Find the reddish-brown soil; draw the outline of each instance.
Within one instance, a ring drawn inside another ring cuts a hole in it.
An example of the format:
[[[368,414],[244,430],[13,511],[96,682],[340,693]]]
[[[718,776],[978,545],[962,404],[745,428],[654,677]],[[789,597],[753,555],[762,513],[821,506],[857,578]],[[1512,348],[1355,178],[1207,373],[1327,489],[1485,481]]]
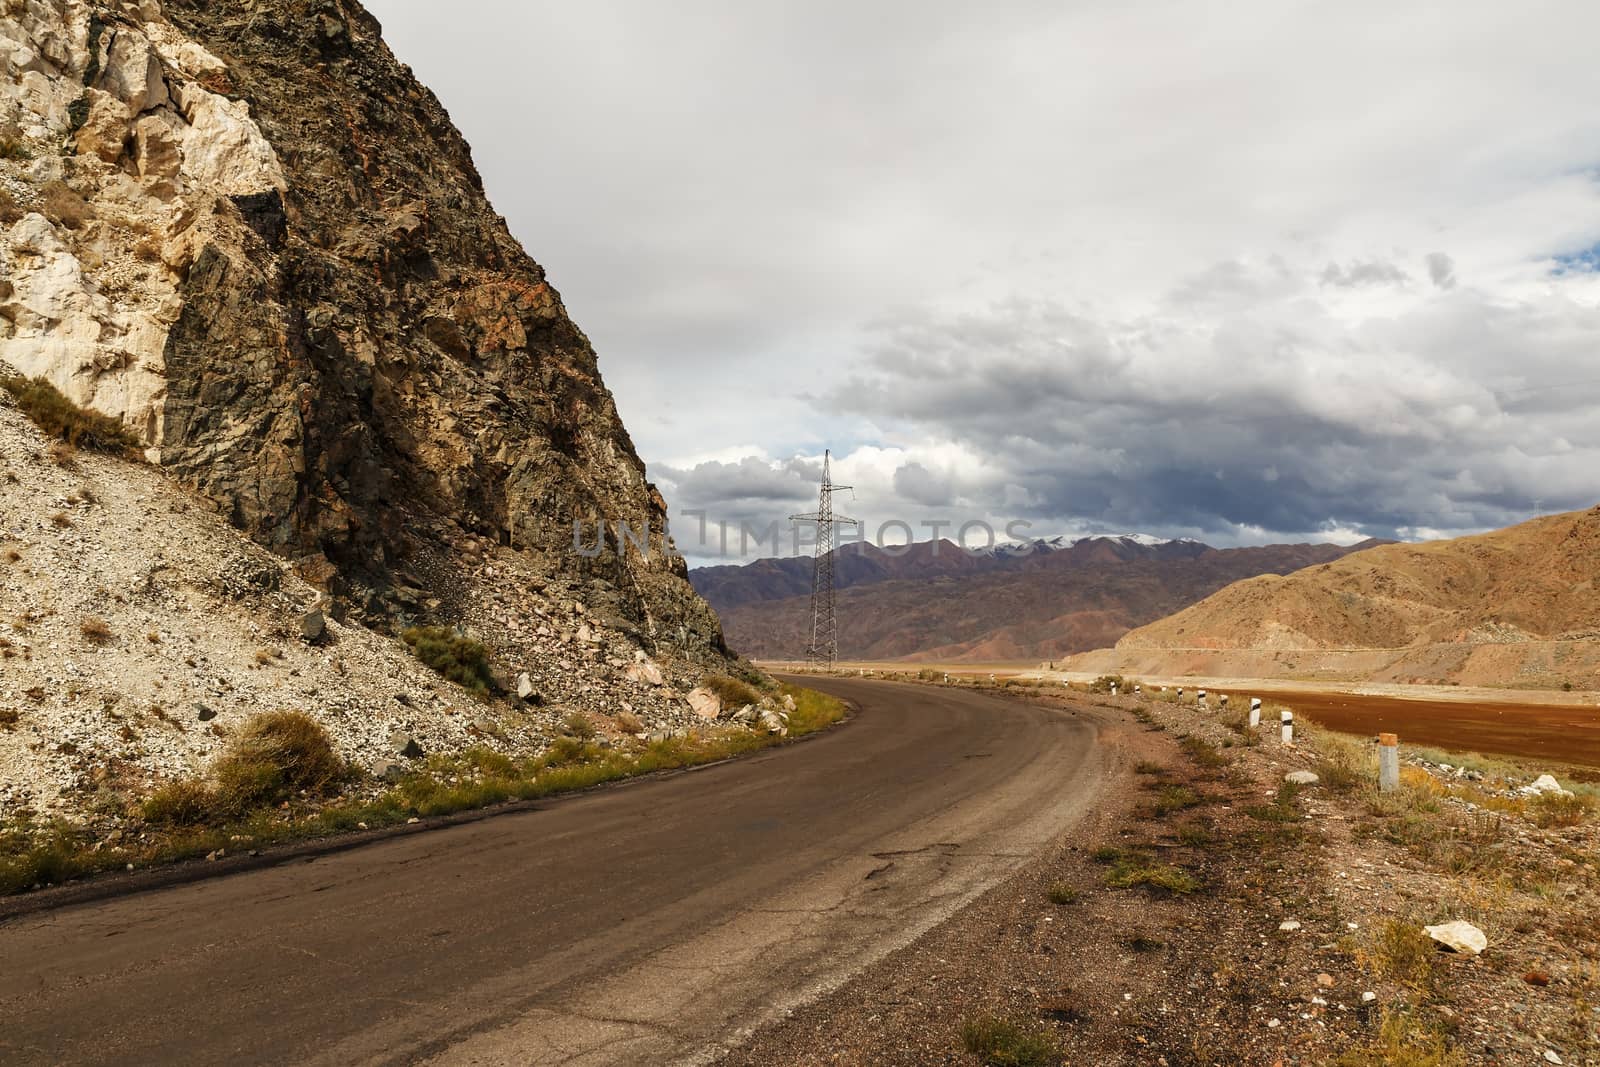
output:
[[[1425,700],[1355,694],[1273,691],[1270,699],[1331,730],[1361,735],[1396,732],[1402,742],[1465,752],[1495,753],[1538,758],[1561,764],[1594,768],[1600,777],[1600,707],[1527,703],[1475,703],[1449,700]],[[1230,693],[1230,700],[1248,707],[1248,695]]]

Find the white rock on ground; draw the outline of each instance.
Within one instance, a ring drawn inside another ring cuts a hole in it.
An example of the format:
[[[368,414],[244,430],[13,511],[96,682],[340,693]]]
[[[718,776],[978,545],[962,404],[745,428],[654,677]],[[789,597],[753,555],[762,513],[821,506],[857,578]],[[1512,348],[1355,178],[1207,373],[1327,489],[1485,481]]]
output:
[[[1480,929],[1468,922],[1457,920],[1447,923],[1425,926],[1422,931],[1436,942],[1454,951],[1471,955],[1481,954],[1487,947],[1487,937]]]

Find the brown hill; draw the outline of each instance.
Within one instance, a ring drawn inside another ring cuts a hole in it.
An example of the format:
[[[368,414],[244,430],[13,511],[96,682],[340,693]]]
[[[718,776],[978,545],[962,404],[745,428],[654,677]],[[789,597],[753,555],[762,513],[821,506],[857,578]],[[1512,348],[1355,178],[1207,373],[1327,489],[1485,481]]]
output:
[[[1130,629],[1197,600],[1240,578],[1270,571],[1281,573],[1339,558],[1354,549],[1330,545],[1284,545],[1220,550],[1192,541],[1156,542],[1128,537],[1099,537],[1039,542],[1027,554],[970,554],[948,541],[920,543],[904,553],[889,553],[868,544],[842,548],[837,561],[840,655],[849,659],[992,660],[1050,660],[1114,641]],[[741,567],[700,568],[690,573],[691,582],[720,613],[731,646],[758,659],[799,658],[809,641],[810,558],[766,559]]]
[[[1075,669],[1127,669],[1138,673],[1251,677],[1312,676],[1495,685],[1591,687],[1600,657],[1600,601],[1595,592],[1600,573],[1600,508],[1545,517],[1488,534],[1428,543],[1387,545],[1281,577],[1267,574],[1241,581],[1176,614],[1128,633],[1112,648],[1073,659]]]

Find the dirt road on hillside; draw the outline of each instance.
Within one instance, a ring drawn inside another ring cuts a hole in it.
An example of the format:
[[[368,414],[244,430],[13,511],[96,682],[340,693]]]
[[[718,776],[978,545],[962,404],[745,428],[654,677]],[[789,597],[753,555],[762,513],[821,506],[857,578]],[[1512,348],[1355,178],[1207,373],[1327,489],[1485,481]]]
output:
[[[808,678],[807,683],[858,703],[856,721],[812,741],[727,764],[554,801],[541,808],[204,882],[18,918],[0,927],[0,1063],[461,1063],[486,1064],[704,1062],[764,1022],[826,990],[950,915],[1075,823],[1116,768],[1109,748],[1094,743],[1107,712],[1045,709],[978,693],[881,682]]]

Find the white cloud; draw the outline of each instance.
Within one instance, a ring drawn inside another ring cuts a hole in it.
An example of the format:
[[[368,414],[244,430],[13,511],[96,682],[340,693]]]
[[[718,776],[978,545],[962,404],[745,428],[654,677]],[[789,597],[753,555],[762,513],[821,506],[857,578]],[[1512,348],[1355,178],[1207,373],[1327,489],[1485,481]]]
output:
[[[1225,5],[916,2],[768,4],[599,0],[580,5],[371,0],[396,49],[440,95],[472,142],[489,191],[594,342],[624,418],[672,504],[753,511],[762,494],[800,494],[806,468],[831,444],[866,516],[948,505],[972,516],[1020,515],[1057,530],[1130,527],[1223,540],[1345,530],[1471,529],[1597,498],[1593,430],[1600,391],[1582,385],[1600,342],[1600,279],[1581,255],[1600,241],[1600,66],[1592,61],[1600,6],[1578,2],[1290,5],[1261,0]]]

